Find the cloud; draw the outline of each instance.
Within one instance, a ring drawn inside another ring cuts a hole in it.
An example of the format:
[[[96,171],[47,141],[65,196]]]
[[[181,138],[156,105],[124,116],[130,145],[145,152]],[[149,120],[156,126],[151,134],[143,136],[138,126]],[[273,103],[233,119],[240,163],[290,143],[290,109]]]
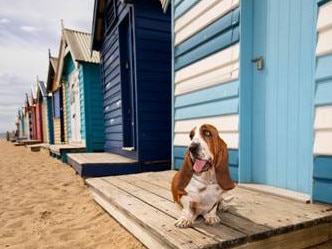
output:
[[[93,9],[93,0],[19,0],[13,1],[1,1],[0,24],[0,126],[0,133],[13,128],[18,108],[23,105],[25,98],[25,93],[31,91],[31,85],[36,82],[37,74],[41,80],[45,80],[47,76],[48,64],[48,48],[50,48],[53,56],[57,56],[60,41],[61,31],[60,19],[64,20],[65,27],[84,31],[91,32]]]
[[[40,31],[40,29],[36,27],[30,26],[21,26],[20,28],[25,31],[27,32],[31,32],[32,33],[38,31]]]
[[[11,23],[9,22],[11,21],[6,18],[2,18],[0,21],[0,23],[4,24],[9,23]]]

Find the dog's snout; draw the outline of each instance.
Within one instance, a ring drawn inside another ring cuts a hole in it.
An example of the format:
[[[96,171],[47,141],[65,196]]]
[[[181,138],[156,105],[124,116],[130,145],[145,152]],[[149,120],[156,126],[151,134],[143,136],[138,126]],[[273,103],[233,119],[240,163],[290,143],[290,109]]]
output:
[[[196,142],[194,142],[190,144],[189,149],[190,152],[193,153],[197,152],[198,148],[199,148],[200,144]]]

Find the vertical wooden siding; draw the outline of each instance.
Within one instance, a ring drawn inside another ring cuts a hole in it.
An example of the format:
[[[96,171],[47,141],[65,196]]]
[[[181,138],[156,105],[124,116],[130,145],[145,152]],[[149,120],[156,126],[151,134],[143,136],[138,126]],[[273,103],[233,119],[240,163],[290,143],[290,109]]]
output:
[[[101,73],[103,89],[103,109],[104,115],[105,137],[105,151],[113,152],[123,147],[123,139],[121,95],[120,59],[119,56],[119,37],[117,24],[113,24],[121,20],[128,11],[128,5],[124,5],[117,1],[116,2],[116,15],[113,14],[113,1],[108,1],[109,3],[106,8],[105,13],[105,20],[107,19],[105,26],[104,41],[101,50]],[[115,19],[117,15],[118,19]]]
[[[66,142],[70,141],[70,140],[72,136],[71,117],[71,97],[70,95],[71,93],[69,81],[69,75],[73,73],[75,69],[75,64],[72,57],[70,53],[69,52],[64,59],[63,71],[62,75],[62,79],[64,87],[64,93],[63,98],[64,104],[64,108],[63,113],[64,111],[65,126]]]
[[[67,109],[68,111],[67,104],[67,97],[68,97],[66,85],[65,83],[61,83],[62,94],[63,108],[63,115],[64,133],[63,135],[64,139],[63,143],[68,143],[68,123],[71,123],[69,122],[68,121],[68,116]]]
[[[314,143],[314,178],[313,199],[315,200],[332,203],[332,1],[329,1],[319,7],[317,26],[316,68],[315,116],[314,127],[315,134]]]
[[[80,63],[78,66],[78,71],[79,89],[79,93],[80,103],[79,101],[80,109],[80,132],[82,141],[85,141],[86,139],[86,131],[87,127],[86,120],[86,110],[85,106],[86,104],[86,100],[85,95],[86,97],[85,91],[86,91],[85,87],[85,83],[86,79],[84,78],[84,74],[82,70],[83,67]]]
[[[60,118],[55,118],[53,119],[54,135],[54,144],[61,144],[61,125]]]
[[[49,142],[50,144],[54,144],[54,134],[53,117],[53,107],[52,98],[51,96],[47,96],[46,98],[47,112],[47,118],[48,132],[48,136]]]
[[[185,148],[190,143],[189,134],[190,130],[195,126],[202,123],[211,123],[217,127],[221,136],[229,146],[231,173],[234,180],[238,180],[238,148],[239,134],[238,130],[239,124],[239,72],[239,1],[233,0],[198,1],[194,2],[186,0],[175,4],[174,11],[175,15],[174,26],[174,70],[174,114],[173,118],[174,126],[173,143],[174,167],[179,168],[182,164]]]
[[[104,151],[104,127],[103,104],[102,85],[100,79],[100,65],[98,64],[81,63],[79,67],[80,73],[80,82],[84,82],[83,90],[84,88],[84,104],[82,105],[84,116],[86,130],[85,128],[84,137],[86,140],[86,152],[99,151]],[[83,132],[82,137],[83,139]]]
[[[141,161],[165,160],[170,161],[171,155],[171,58],[171,10],[164,14],[158,1],[144,0],[136,2],[134,13],[135,44],[136,48],[135,55],[137,90],[137,115],[139,152]]]
[[[48,120],[47,103],[47,98],[45,97],[43,97],[42,108],[42,119],[43,135],[43,142],[45,143],[49,143],[49,133]]]

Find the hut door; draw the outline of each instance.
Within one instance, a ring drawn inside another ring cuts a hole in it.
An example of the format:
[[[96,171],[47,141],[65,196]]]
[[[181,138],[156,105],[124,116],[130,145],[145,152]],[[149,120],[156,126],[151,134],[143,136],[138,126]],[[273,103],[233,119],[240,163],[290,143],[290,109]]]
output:
[[[310,194],[312,178],[313,150],[312,146],[313,136],[313,94],[315,31],[315,0],[304,1],[300,0],[268,0],[264,1],[254,0],[253,39],[252,71],[253,75],[253,105],[252,178],[254,182],[270,185]]]
[[[80,104],[79,85],[78,74],[75,70],[75,72],[71,74],[69,78],[70,96],[70,102],[71,128],[71,142],[81,142],[81,125]]]
[[[123,149],[135,150],[135,98],[133,70],[134,66],[133,61],[133,42],[131,22],[131,12],[124,18],[119,27],[120,43],[121,79],[122,104],[123,126]]]

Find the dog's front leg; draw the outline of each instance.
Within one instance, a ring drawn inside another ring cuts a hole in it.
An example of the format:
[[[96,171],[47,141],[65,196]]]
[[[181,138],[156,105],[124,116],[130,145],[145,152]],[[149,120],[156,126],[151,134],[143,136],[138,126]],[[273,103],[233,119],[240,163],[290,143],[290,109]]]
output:
[[[216,224],[219,223],[220,223],[220,219],[217,214],[218,204],[217,202],[213,207],[208,213],[204,215],[205,221],[206,224],[211,226]]]
[[[195,202],[189,199],[191,198],[185,197],[184,197],[182,201],[183,207],[181,214],[179,218],[175,223],[175,226],[181,228],[185,228],[192,227],[194,221],[197,216],[195,210],[196,212],[196,202]]]

